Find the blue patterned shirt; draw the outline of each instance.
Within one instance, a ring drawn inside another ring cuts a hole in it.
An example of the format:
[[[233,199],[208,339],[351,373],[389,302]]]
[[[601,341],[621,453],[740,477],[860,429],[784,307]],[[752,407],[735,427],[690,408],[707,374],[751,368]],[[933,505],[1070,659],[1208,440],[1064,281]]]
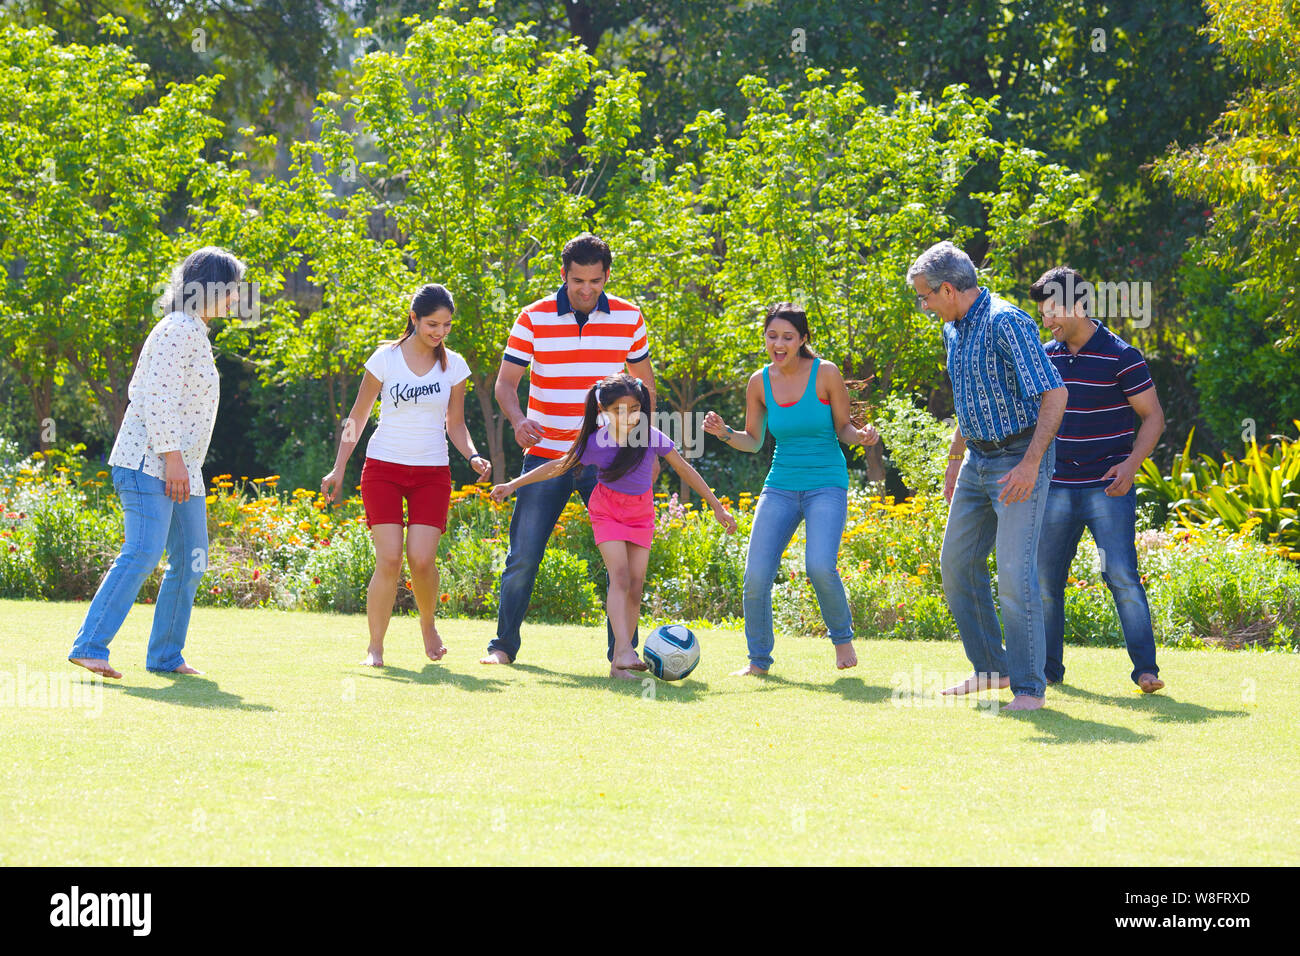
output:
[[[956,415],[963,437],[996,442],[1036,424],[1040,395],[1065,384],[1044,351],[1035,322],[1025,311],[981,288],[979,295],[964,318],[943,325],[943,334],[947,352],[947,368],[953,390]]]

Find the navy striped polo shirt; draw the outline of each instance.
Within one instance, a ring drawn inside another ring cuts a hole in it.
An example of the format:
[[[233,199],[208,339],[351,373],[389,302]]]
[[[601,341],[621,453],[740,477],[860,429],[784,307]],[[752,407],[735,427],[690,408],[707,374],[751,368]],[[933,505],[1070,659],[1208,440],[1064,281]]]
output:
[[[1043,348],[1068,388],[1068,402],[1056,440],[1056,461],[1053,486],[1082,488],[1105,487],[1111,483],[1101,478],[1112,466],[1121,462],[1132,453],[1135,435],[1135,413],[1128,399],[1154,387],[1147,365],[1139,351],[1116,336],[1102,324],[1093,319],[1096,331],[1079,353],[1072,354],[1065,342],[1051,341]]]

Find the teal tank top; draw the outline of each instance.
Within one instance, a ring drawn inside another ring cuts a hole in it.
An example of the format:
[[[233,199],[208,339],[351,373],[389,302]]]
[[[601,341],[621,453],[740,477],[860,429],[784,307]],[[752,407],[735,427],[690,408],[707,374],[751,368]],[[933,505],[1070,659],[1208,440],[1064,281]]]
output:
[[[814,358],[808,382],[799,400],[791,406],[779,406],[773,397],[768,366],[762,370],[767,411],[766,426],[776,440],[773,463],[763,486],[785,490],[804,491],[824,487],[848,487],[847,463],[835,432],[831,407],[817,397],[815,385],[820,359]]]

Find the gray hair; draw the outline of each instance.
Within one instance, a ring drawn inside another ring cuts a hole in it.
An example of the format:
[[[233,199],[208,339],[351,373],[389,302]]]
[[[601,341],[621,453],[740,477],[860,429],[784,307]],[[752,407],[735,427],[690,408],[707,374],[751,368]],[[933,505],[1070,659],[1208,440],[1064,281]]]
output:
[[[159,317],[174,312],[185,312],[198,316],[205,306],[228,293],[237,290],[246,268],[244,263],[227,250],[214,246],[205,246],[193,252],[173,269],[168,285],[154,304],[154,314]]]
[[[919,256],[908,270],[907,278],[909,282],[917,275],[923,275],[931,289],[937,290],[944,281],[950,283],[957,292],[977,287],[977,274],[974,264],[968,255],[949,241],[945,240],[930,247]]]

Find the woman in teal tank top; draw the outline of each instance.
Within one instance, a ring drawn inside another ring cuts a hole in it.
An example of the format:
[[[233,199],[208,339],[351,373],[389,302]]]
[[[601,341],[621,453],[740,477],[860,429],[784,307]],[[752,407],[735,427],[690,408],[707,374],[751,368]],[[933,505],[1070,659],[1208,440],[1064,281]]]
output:
[[[704,429],[740,451],[758,452],[770,430],[776,441],[773,462],[757,502],[747,553],[743,601],[749,662],[737,675],[765,674],[771,668],[774,642],[771,593],[785,550],[802,520],[806,526],[806,571],[817,596],[824,623],[836,651],[837,668],[856,666],[850,609],[837,566],[838,551],[847,519],[848,464],[839,443],[871,445],[880,439],[872,425],[859,429],[849,421],[849,395],[837,366],[819,359],[810,347],[806,312],[792,303],[782,301],[767,311],[763,341],[771,363],[751,376],[747,389],[745,431],[732,430],[713,410],[705,417]]]

